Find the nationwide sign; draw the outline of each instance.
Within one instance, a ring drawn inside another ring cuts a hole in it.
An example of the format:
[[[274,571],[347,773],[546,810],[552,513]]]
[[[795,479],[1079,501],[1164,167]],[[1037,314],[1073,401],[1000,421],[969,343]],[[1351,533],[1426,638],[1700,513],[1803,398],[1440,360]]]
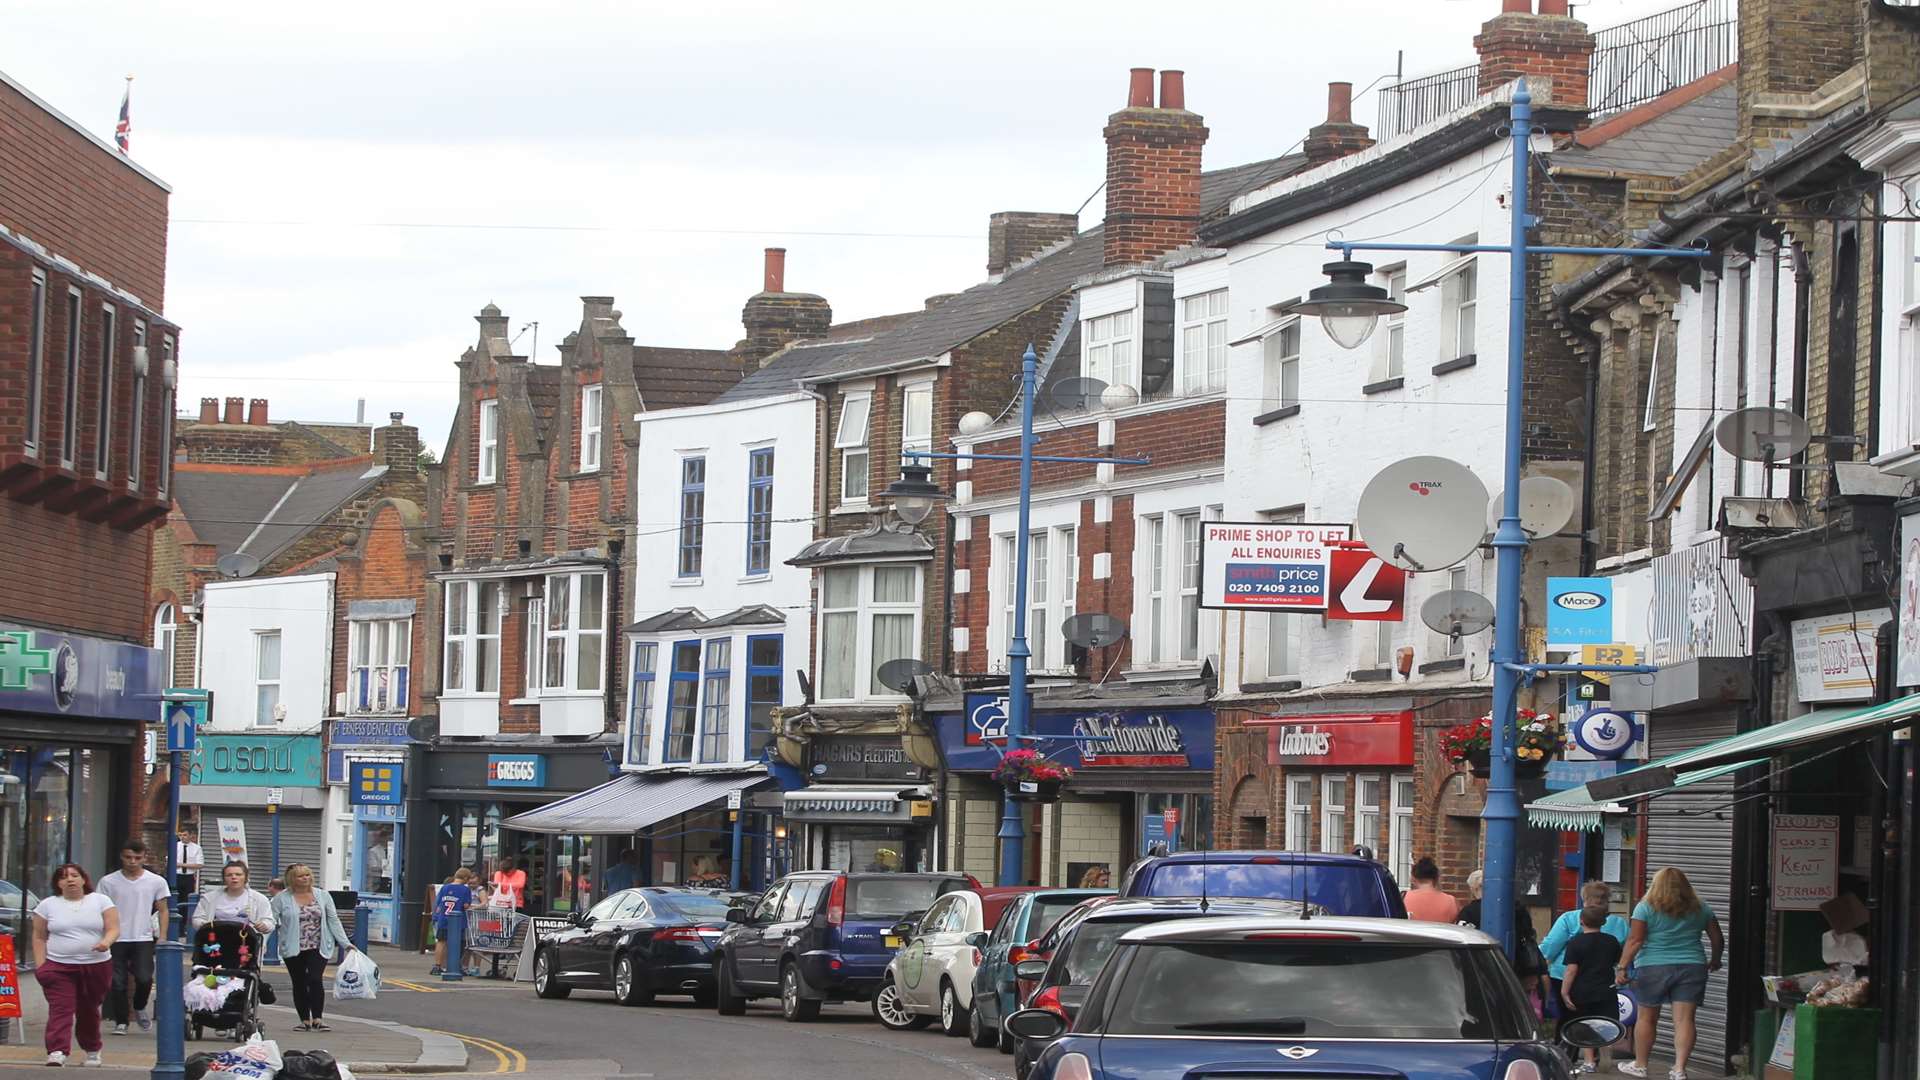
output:
[[[1333,597],[1333,550],[1352,539],[1352,527],[1344,524],[1245,522],[1202,522],[1200,606],[1215,609],[1322,613],[1328,610]]]
[[[1212,771],[1214,760],[1213,710],[1204,707],[1170,706],[1150,708],[1039,709],[1031,715],[1032,733],[1040,738],[1025,745],[1073,768],[1098,771],[1143,768]],[[996,766],[1007,739],[1007,697],[1003,694],[967,694],[964,712],[937,714],[933,717],[947,767],[957,770],[987,770]]]
[[[1410,710],[1389,713],[1254,717],[1246,722],[1250,727],[1267,729],[1268,764],[1300,766],[1404,766],[1413,763],[1413,715]]]

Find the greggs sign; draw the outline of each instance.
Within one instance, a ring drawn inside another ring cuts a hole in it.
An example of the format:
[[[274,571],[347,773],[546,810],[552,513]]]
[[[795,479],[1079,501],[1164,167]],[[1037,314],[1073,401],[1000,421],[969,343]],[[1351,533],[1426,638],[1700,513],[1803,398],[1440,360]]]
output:
[[[1413,764],[1413,715],[1411,710],[1391,713],[1256,717],[1246,721],[1249,727],[1267,729],[1267,762],[1277,765],[1310,766],[1404,766]]]

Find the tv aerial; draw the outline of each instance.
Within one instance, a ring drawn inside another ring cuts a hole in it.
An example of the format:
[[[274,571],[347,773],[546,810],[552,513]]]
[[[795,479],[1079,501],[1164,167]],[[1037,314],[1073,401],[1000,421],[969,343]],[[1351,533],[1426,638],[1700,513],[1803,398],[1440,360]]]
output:
[[[1576,504],[1576,496],[1572,488],[1563,481],[1550,476],[1536,476],[1523,479],[1520,486],[1519,513],[1522,529],[1530,539],[1556,535],[1571,521]],[[1495,494],[1488,502],[1486,522],[1490,534],[1495,529],[1503,511],[1504,491]]]
[[[262,565],[260,559],[253,555],[237,551],[220,556],[216,561],[216,569],[223,578],[233,579],[249,577],[258,571]]]
[[[1462,561],[1484,541],[1487,492],[1483,483],[1462,463],[1435,456],[1416,456],[1388,465],[1369,481],[1360,499],[1354,525],[1368,549],[1392,565],[1413,572],[1438,571]]]
[[[875,677],[883,685],[899,693],[910,694],[914,685],[914,681],[918,676],[932,673],[932,667],[924,661],[912,658],[900,658],[881,663],[876,669]]]
[[[1100,612],[1087,612],[1074,615],[1063,622],[1061,628],[1062,636],[1069,642],[1082,648],[1105,648],[1119,643],[1129,635],[1126,622],[1112,615]]]
[[[1495,611],[1490,601],[1480,594],[1466,590],[1445,590],[1430,596],[1421,606],[1421,620],[1431,629],[1453,640],[1479,633],[1493,624]]]
[[[1063,411],[1083,412],[1096,411],[1102,407],[1103,395],[1109,387],[1105,381],[1094,377],[1081,376],[1063,379],[1052,387],[1050,394],[1054,405]]]
[[[1754,407],[1734,411],[1721,420],[1716,427],[1715,438],[1721,448],[1738,459],[1763,463],[1770,468],[1803,452],[1814,441],[1809,425],[1803,418],[1789,410],[1765,407]]]

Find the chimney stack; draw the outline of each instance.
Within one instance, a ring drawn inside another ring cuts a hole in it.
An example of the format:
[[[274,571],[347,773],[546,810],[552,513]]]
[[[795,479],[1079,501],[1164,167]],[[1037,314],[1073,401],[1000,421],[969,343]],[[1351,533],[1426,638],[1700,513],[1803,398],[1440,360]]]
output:
[[[1200,219],[1202,151],[1209,134],[1202,117],[1185,109],[1184,76],[1178,71],[1163,72],[1160,105],[1153,104],[1152,68],[1135,68],[1131,69],[1127,108],[1110,115],[1104,134],[1107,146],[1107,170],[1103,265],[1110,266],[1143,262],[1194,242]]]
[[[244,423],[244,411],[245,399],[238,397],[229,397],[225,399],[223,421],[227,424],[238,425]]]
[[[250,399],[247,423],[253,426],[267,426],[269,422],[268,417],[268,399]]]
[[[991,215],[989,226],[989,251],[987,269],[989,276],[996,276],[1060,242],[1078,234],[1078,215],[1067,213],[1022,212],[999,212]]]
[[[832,311],[827,301],[818,295],[786,292],[784,279],[786,249],[767,248],[763,267],[763,290],[748,299],[741,317],[747,334],[732,350],[744,365],[756,366],[791,342],[824,334],[832,325]]]
[[[764,252],[763,292],[776,294],[784,292],[784,280],[786,249],[778,247],[768,247]]]
[[[1349,155],[1374,145],[1367,128],[1352,121],[1352,84],[1348,82],[1331,82],[1328,91],[1328,108],[1325,122],[1310,129],[1303,148],[1311,168]]]
[[[404,413],[392,411],[389,424],[375,429],[373,433],[374,464],[386,466],[391,474],[411,474],[418,471],[420,446],[418,429],[403,423]]]
[[[1478,93],[1486,95],[1515,80],[1526,78],[1536,107],[1551,106],[1566,110],[1587,109],[1591,62],[1596,43],[1584,23],[1570,17],[1568,0],[1539,0],[1537,15],[1531,0],[1502,0],[1502,11],[1486,23],[1474,41],[1479,57]]]
[[[220,422],[220,400],[215,397],[203,397],[200,401],[200,408],[198,422],[204,424],[212,424]]]

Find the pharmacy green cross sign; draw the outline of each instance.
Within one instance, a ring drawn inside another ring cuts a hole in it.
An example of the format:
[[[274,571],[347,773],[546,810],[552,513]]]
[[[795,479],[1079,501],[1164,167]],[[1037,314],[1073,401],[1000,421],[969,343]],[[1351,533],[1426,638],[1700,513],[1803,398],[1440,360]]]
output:
[[[0,689],[26,690],[30,688],[33,675],[37,673],[53,673],[53,650],[33,648],[31,631],[0,632]]]

